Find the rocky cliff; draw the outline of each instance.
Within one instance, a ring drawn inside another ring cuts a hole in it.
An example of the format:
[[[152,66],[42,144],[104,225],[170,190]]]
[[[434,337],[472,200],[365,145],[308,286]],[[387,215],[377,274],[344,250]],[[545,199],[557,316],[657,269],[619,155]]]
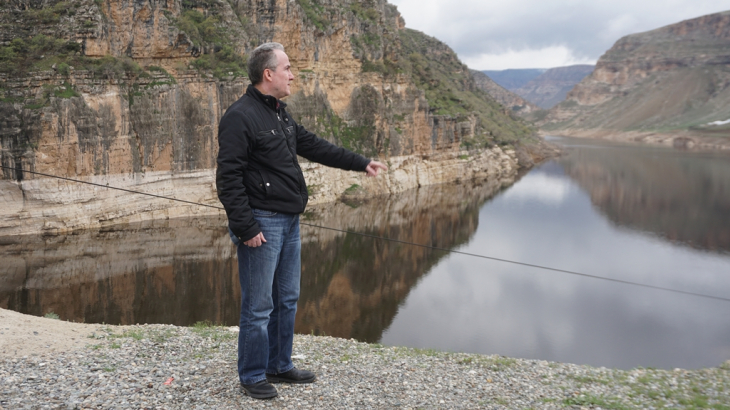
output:
[[[103,188],[50,179],[26,171],[62,176],[216,205],[212,175],[217,153],[216,126],[224,110],[243,93],[247,85],[245,55],[261,42],[276,41],[285,45],[297,79],[288,102],[296,119],[328,140],[363,154],[390,161],[393,170],[381,181],[331,185],[343,190],[356,184],[371,193],[393,192],[415,186],[463,178],[463,174],[418,172],[438,169],[441,161],[473,164],[467,173],[478,173],[487,168],[509,174],[516,170],[515,158],[486,165],[466,158],[503,158],[503,144],[518,146],[535,133],[526,123],[514,118],[476,86],[472,77],[450,48],[436,40],[407,28],[395,7],[381,0],[363,2],[314,0],[256,2],[249,0],[150,0],[131,2],[120,0],[9,0],[0,11],[0,147],[3,181],[0,210],[0,234],[17,234],[42,230],[50,232],[217,210],[107,191]],[[321,192],[320,200],[337,198],[343,191]],[[327,177],[338,181],[353,178],[337,172]]]
[[[540,107],[524,99],[517,94],[508,90],[495,82],[489,76],[482,72],[474,70],[470,70],[478,87],[487,93],[498,102],[507,108],[510,109],[517,115],[523,116],[540,110]]]
[[[730,126],[727,121],[730,117],[730,12],[722,12],[685,21],[648,32],[630,35],[621,39],[600,58],[593,73],[578,84],[568,95],[565,101],[555,106],[540,125],[543,132],[578,136],[609,137],[667,143],[682,147],[700,146],[730,149]]]

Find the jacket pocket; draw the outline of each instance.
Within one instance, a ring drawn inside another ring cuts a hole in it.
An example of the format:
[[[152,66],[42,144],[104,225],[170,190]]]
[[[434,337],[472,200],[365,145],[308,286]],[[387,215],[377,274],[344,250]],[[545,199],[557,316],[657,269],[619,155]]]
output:
[[[261,171],[254,169],[252,170],[247,170],[244,174],[244,186],[246,187],[247,195],[256,198],[260,200],[266,199],[267,193],[268,190]]]
[[[259,170],[258,173],[260,177],[259,187],[264,194],[264,198],[267,199],[270,197],[273,188],[271,185],[271,180],[267,173],[263,170]]]
[[[259,131],[256,136],[256,145],[252,154],[263,160],[274,160],[286,158],[288,150],[288,145],[286,141],[286,136],[278,129],[270,129],[272,130]]]

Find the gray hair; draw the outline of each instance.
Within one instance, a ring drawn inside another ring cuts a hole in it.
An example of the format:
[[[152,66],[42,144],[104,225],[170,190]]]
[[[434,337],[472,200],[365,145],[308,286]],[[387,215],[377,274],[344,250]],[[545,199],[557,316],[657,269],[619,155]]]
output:
[[[259,85],[263,80],[263,74],[266,68],[272,71],[276,71],[278,60],[274,50],[284,51],[284,47],[280,43],[270,42],[261,45],[254,49],[248,59],[248,71],[249,79],[253,85]]]

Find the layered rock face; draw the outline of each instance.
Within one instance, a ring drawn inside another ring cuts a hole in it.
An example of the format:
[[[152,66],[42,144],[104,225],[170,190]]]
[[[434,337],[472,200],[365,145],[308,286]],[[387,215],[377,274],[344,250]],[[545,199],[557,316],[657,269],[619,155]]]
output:
[[[668,143],[684,147],[696,145],[705,147],[730,148],[730,128],[723,124],[730,116],[730,12],[721,12],[682,22],[647,32],[627,36],[621,39],[599,60],[593,73],[578,84],[568,95],[566,101],[553,108],[541,126],[541,130],[567,135],[605,137],[619,137]]]
[[[395,7],[381,0],[364,2],[334,1],[272,1],[266,3],[230,0],[171,1],[147,0],[141,2],[76,0],[62,1],[11,0],[0,17],[0,53],[0,147],[4,186],[0,200],[0,235],[39,232],[54,232],[200,213],[219,212],[213,178],[217,148],[217,125],[225,109],[242,95],[247,85],[244,56],[263,41],[278,41],[286,47],[296,79],[289,99],[290,111],[299,122],[331,141],[368,156],[390,161],[391,170],[386,177],[372,183],[338,171],[321,170],[314,164],[305,166],[307,179],[315,186],[314,202],[335,199],[347,188],[357,185],[370,194],[396,192],[415,186],[455,180],[466,176],[511,175],[517,168],[515,153],[507,154],[498,146],[505,141],[519,142],[533,132],[474,87],[472,78],[450,49],[442,44],[433,56],[421,57],[411,48],[436,41],[411,30],[402,42],[406,28]],[[104,189],[108,185],[186,200],[204,205],[185,204]],[[449,78],[433,78],[430,63],[456,69]],[[26,171],[78,179],[98,184],[86,185],[53,179]],[[439,94],[443,87],[465,93],[453,98]]]

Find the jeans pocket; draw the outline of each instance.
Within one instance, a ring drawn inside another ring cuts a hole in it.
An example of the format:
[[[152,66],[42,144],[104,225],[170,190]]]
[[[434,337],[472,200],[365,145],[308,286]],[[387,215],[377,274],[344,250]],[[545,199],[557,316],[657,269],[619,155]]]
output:
[[[277,212],[270,211],[252,208],[252,211],[255,216],[264,217],[269,217],[277,215]]]
[[[229,235],[231,239],[235,246],[239,246],[241,242],[238,237],[234,234],[230,228],[228,228]]]

